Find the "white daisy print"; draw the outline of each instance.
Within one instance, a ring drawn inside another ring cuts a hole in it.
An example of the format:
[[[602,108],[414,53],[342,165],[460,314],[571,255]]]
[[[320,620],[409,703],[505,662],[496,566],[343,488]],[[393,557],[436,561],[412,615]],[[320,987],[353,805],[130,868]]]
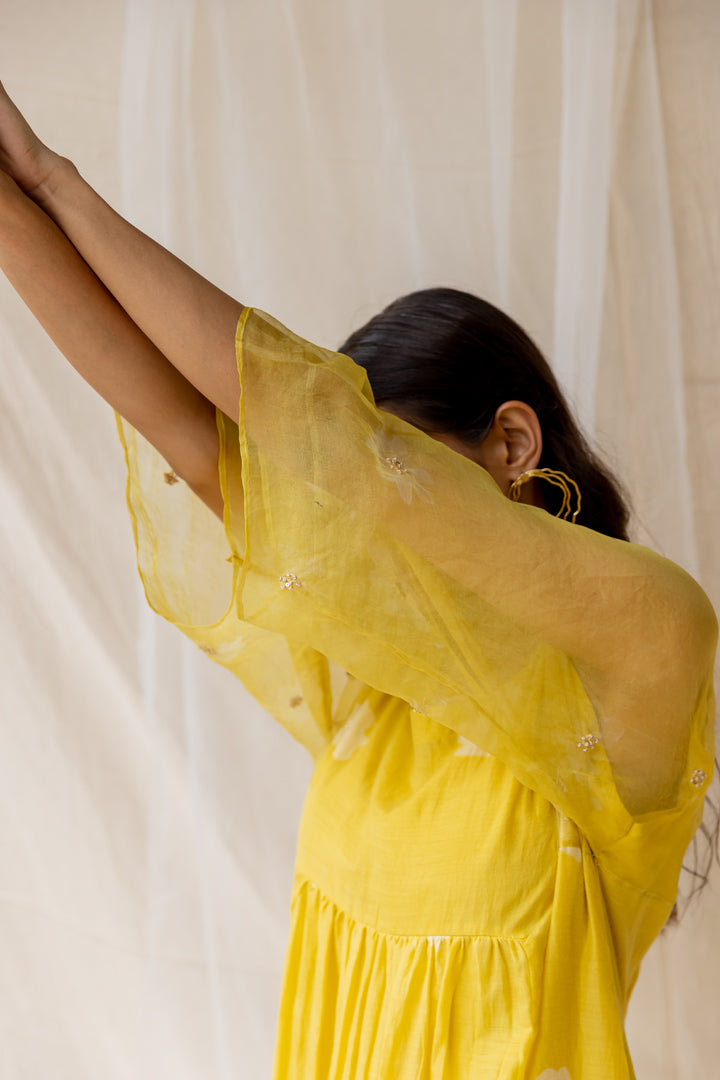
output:
[[[375,717],[367,701],[355,706],[349,717],[335,735],[332,741],[334,748],[332,755],[336,760],[347,760],[351,757],[355,750],[368,741],[366,733],[374,721]]]
[[[490,755],[472,742],[458,733],[458,747],[453,756],[466,756],[489,757]]]
[[[411,452],[404,440],[397,436],[391,436],[381,427],[369,436],[367,444],[375,456],[378,471],[383,478],[395,484],[403,501],[410,504],[414,496],[427,503],[434,502],[433,498],[426,486],[432,483],[432,477],[423,469],[412,465]]]

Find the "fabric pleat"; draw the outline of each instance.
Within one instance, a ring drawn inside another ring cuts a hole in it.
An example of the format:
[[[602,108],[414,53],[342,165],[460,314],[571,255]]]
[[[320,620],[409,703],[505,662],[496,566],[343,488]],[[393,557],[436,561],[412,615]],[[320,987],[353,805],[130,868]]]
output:
[[[468,938],[384,935],[346,915],[310,881],[297,878],[291,907],[293,922],[286,963],[284,992],[279,1021],[283,1035],[275,1059],[275,1077],[375,1080],[388,1075],[426,1080],[465,1076],[469,1067],[473,1076],[507,1078],[516,1076],[532,1037],[525,1008],[529,993],[527,960],[521,943],[487,937]],[[495,977],[491,988],[487,983],[490,971]],[[295,996],[299,986],[306,997]]]

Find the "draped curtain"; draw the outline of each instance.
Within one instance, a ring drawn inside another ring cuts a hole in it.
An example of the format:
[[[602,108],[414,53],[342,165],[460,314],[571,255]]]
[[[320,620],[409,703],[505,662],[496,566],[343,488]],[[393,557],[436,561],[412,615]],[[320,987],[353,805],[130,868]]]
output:
[[[713,0],[453,0],[441,5],[423,0],[110,0],[103,4],[8,0],[0,13],[0,76],[43,138],[69,157],[120,211],[238,299],[269,311],[309,339],[331,347],[396,295],[440,283],[474,291],[514,315],[547,354],[582,423],[632,495],[634,536],[687,567],[720,608],[720,365],[720,217],[717,192],[720,161],[720,11]],[[0,284],[0,732],[0,1078],[269,1077],[288,916],[295,834],[311,762],[232,679],[148,610],[138,582],[124,496],[125,473],[111,410],[58,354],[4,280]],[[654,946],[644,963],[628,1016],[628,1037],[639,1080],[689,1080],[714,1075],[720,1045],[714,1007],[720,995],[720,925],[716,866],[709,886]]]

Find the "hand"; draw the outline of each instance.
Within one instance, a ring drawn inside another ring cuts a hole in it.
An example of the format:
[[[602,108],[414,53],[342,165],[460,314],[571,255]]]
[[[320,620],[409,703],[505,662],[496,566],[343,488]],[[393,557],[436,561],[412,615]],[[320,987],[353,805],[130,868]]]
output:
[[[7,173],[22,189],[26,194],[37,201],[41,201],[42,194],[57,166],[65,160],[41,142],[7,94],[0,82],[0,169]]]

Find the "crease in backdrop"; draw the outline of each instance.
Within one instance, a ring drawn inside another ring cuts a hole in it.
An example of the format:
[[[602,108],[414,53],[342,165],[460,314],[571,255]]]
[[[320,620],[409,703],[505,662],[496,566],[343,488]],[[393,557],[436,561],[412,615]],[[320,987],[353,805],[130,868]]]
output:
[[[709,0],[678,6],[668,0],[485,0],[477,5],[371,0],[268,0],[264,3],[112,0],[103,17],[70,0],[72,39],[37,0],[2,15],[18,57],[3,57],[6,84],[35,120],[23,91],[23,62],[49,95],[62,84],[56,115],[95,94],[117,104],[115,126],[77,125],[75,157],[82,171],[97,140],[120,161],[119,210],[240,300],[268,310],[301,334],[331,347],[394,296],[421,286],[445,284],[470,289],[511,312],[550,358],[588,433],[597,437],[637,505],[635,536],[689,568],[719,605],[720,565],[714,549],[720,481],[707,467],[720,453],[720,375],[710,363],[718,335],[715,178],[720,14]],[[210,1078],[269,1076],[286,932],[296,824],[310,763],[235,681],[149,612],[137,578],[123,496],[124,471],[110,410],[59,359],[7,289],[0,291],[3,382],[0,391],[3,639],[0,845],[5,854],[0,900],[2,1027],[0,1077],[72,1076]],[[647,956],[631,1005],[627,1030],[639,1080],[689,1080],[713,1074],[719,1046],[711,1005],[720,990],[720,934],[715,872],[705,895]],[[86,81],[73,74],[75,61],[98,52],[105,58]]]

